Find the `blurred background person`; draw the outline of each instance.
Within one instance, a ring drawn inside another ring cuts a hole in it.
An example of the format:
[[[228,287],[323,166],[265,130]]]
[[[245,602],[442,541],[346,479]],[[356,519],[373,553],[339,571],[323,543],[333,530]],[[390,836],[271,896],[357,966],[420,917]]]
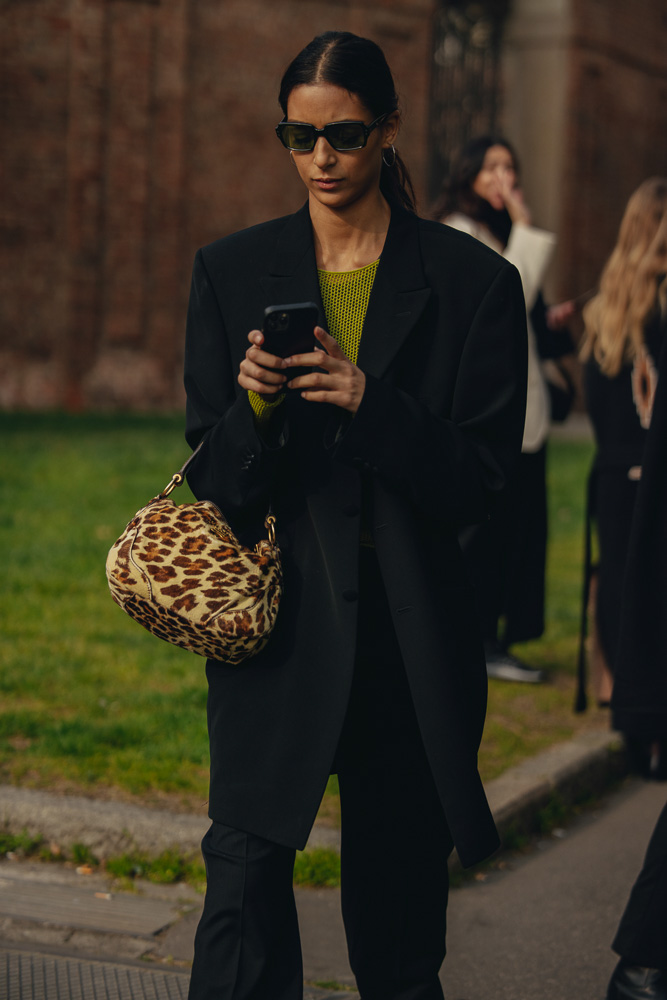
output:
[[[631,527],[658,378],[658,361],[664,336],[667,293],[667,178],[651,178],[642,183],[628,200],[615,246],[602,272],[598,293],[584,308],[585,331],[581,351],[585,400],[594,431],[596,450],[588,485],[586,564],[584,586],[584,618],[591,604],[591,639],[589,646],[595,696],[600,706],[608,706],[612,691],[614,663],[617,655],[624,575],[628,556]],[[644,771],[657,771],[660,765],[654,746],[652,755],[642,732],[628,733],[628,745],[634,764]],[[584,625],[580,650],[577,710],[586,706]],[[591,524],[595,525],[599,555],[595,568],[591,559]]]
[[[546,445],[552,418],[563,420],[569,412],[574,393],[573,383],[561,360],[573,351],[572,339],[565,325],[576,308],[572,301],[547,308],[540,287],[557,242],[555,235],[533,226],[519,183],[519,169],[516,155],[510,143],[500,136],[484,135],[472,139],[456,154],[433,215],[441,222],[468,233],[511,261],[521,274],[528,319],[528,395],[521,457],[518,467],[497,502],[489,522],[464,531],[461,541],[471,578],[476,587],[485,643],[488,676],[509,681],[540,683],[544,672],[527,664],[510,652],[511,645],[542,636],[544,629],[545,577],[547,534]]]
[[[663,335],[659,358],[662,374],[655,395],[651,425],[645,436],[641,479],[638,486],[629,543],[616,656],[612,711],[614,727],[659,747],[666,745],[667,737],[667,585],[667,386],[664,374],[667,363],[667,339]],[[661,812],[649,843],[644,864],[633,887],[611,948],[620,956],[608,987],[607,1000],[667,1000],[667,805]],[[643,184],[628,205],[628,212],[640,202],[643,226],[637,223],[637,230],[644,228],[647,214],[658,224],[645,257],[647,276],[651,271],[649,260],[662,261],[662,276],[653,273],[653,284],[660,288],[657,306],[654,302],[650,314],[660,313],[664,330],[665,308],[665,263],[667,248],[664,203],[667,179],[654,179]],[[639,298],[643,281],[632,284]]]

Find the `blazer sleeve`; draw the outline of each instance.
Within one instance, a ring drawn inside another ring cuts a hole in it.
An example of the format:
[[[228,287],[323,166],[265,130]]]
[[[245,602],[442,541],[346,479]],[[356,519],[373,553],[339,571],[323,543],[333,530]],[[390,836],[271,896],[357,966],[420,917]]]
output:
[[[186,475],[195,497],[214,500],[230,516],[268,502],[268,486],[286,439],[286,430],[279,423],[275,438],[270,442],[261,435],[256,423],[247,392],[237,384],[237,371],[233,366],[222,314],[203,254],[200,249],[195,257],[187,317],[184,374],[186,396],[186,439],[193,449],[203,438],[203,447]]]
[[[465,342],[459,366],[451,415],[448,419],[432,413],[422,402],[386,381],[367,376],[366,389],[359,410],[336,445],[335,457],[380,477],[390,487],[408,496],[416,507],[427,516],[440,516],[459,526],[479,522],[487,516],[491,496],[502,488],[520,453],[525,413],[527,356],[526,314],[520,279],[515,267],[502,266],[477,308]]]
[[[553,255],[557,240],[554,234],[530,225],[519,223],[512,224],[507,245],[505,249],[487,227],[457,211],[444,219],[445,224],[473,236],[478,240],[499,253],[517,268],[521,277],[526,305],[528,312],[534,307],[544,275]]]

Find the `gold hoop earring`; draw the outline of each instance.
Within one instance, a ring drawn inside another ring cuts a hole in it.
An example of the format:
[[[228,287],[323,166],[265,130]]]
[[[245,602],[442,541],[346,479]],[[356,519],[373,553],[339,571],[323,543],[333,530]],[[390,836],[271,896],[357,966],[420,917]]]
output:
[[[393,167],[396,161],[396,151],[394,146],[392,143],[391,147],[392,157],[390,161],[386,157],[384,149],[382,155],[382,160],[386,167]]]

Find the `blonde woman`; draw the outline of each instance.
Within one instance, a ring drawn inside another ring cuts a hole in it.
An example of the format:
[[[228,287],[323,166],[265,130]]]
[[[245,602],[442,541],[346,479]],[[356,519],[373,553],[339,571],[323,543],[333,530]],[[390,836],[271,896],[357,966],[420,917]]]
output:
[[[667,178],[647,179],[630,197],[621,223],[617,243],[603,271],[599,291],[584,309],[585,334],[581,350],[584,367],[584,388],[588,411],[593,425],[597,449],[589,486],[589,513],[596,525],[599,553],[593,631],[594,659],[600,666],[595,688],[598,701],[603,706],[610,700],[621,607],[622,585],[628,551],[631,521],[639,483],[645,442],[651,418],[658,375],[658,360],[665,331],[667,289]],[[585,708],[583,661],[581,657],[578,708]],[[590,564],[587,568],[587,592],[591,577]]]

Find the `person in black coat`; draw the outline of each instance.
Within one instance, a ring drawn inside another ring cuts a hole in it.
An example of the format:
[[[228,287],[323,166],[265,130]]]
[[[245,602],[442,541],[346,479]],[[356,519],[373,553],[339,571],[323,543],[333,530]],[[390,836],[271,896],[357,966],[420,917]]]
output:
[[[651,744],[667,745],[667,527],[667,388],[663,374],[657,384],[652,418],[643,454],[642,470],[633,517],[623,595],[612,701],[613,727]],[[651,838],[643,867],[635,883],[612,946],[620,958],[609,984],[607,1000],[667,1000],[667,804],[663,809]],[[659,370],[667,372],[667,338],[663,338]],[[662,226],[663,254],[667,254],[667,225]]]
[[[542,636],[545,625],[545,581],[547,546],[547,444],[551,421],[565,416],[556,409],[571,396],[565,368],[557,361],[573,351],[572,339],[564,324],[574,310],[574,303],[567,302],[547,308],[540,287],[555,250],[556,236],[533,225],[520,185],[520,172],[516,152],[505,137],[489,134],[471,137],[454,157],[439,200],[434,209],[433,217],[476,238],[515,264],[521,276],[527,311],[528,345],[527,403],[521,457],[488,522],[466,528],[460,537],[467,568],[476,589],[483,631],[488,676],[499,680],[538,684],[545,679],[544,672],[522,661],[511,647]]]
[[[609,703],[618,648],[624,579],[630,544],[630,535],[657,383],[661,348],[665,337],[664,280],[667,263],[664,233],[667,227],[667,178],[651,178],[642,183],[628,201],[614,249],[601,275],[599,292],[584,309],[585,333],[581,354],[585,363],[583,379],[586,402],[595,435],[596,451],[589,482],[587,522],[595,524],[599,550],[593,624],[592,661],[596,667],[596,698],[602,705]],[[580,650],[577,708],[586,707],[583,644]],[[642,750],[643,740],[630,733],[630,745],[642,770],[650,766],[648,757]],[[585,582],[584,613],[587,605],[592,572],[589,541]]]
[[[472,865],[496,850],[498,839],[476,766],[488,691],[484,655],[457,537],[459,527],[483,519],[520,453],[526,394],[526,324],[520,279],[514,267],[471,238],[415,216],[408,174],[394,146],[400,118],[392,76],[378,45],[348,33],[329,32],[313,40],[286,69],[279,100],[285,117],[276,130],[309,194],[301,211],[231,235],[198,251],[194,264],[186,340],[187,441],[202,447],[187,477],[195,496],[216,502],[244,543],[257,542],[269,504],[276,517],[285,588],[275,629],[266,648],[241,667],[207,662],[211,827],[203,841],[208,890],[195,944],[190,1000],[298,1000],[302,995],[301,954],[292,886],[294,854],[305,845],[330,773],[338,773],[342,812],[342,906],[352,968],[364,1000],[441,1000],[438,972],[445,953],[448,854],[455,843],[463,865]],[[285,360],[263,349],[262,319],[265,307],[307,301],[317,304],[316,349]]]

